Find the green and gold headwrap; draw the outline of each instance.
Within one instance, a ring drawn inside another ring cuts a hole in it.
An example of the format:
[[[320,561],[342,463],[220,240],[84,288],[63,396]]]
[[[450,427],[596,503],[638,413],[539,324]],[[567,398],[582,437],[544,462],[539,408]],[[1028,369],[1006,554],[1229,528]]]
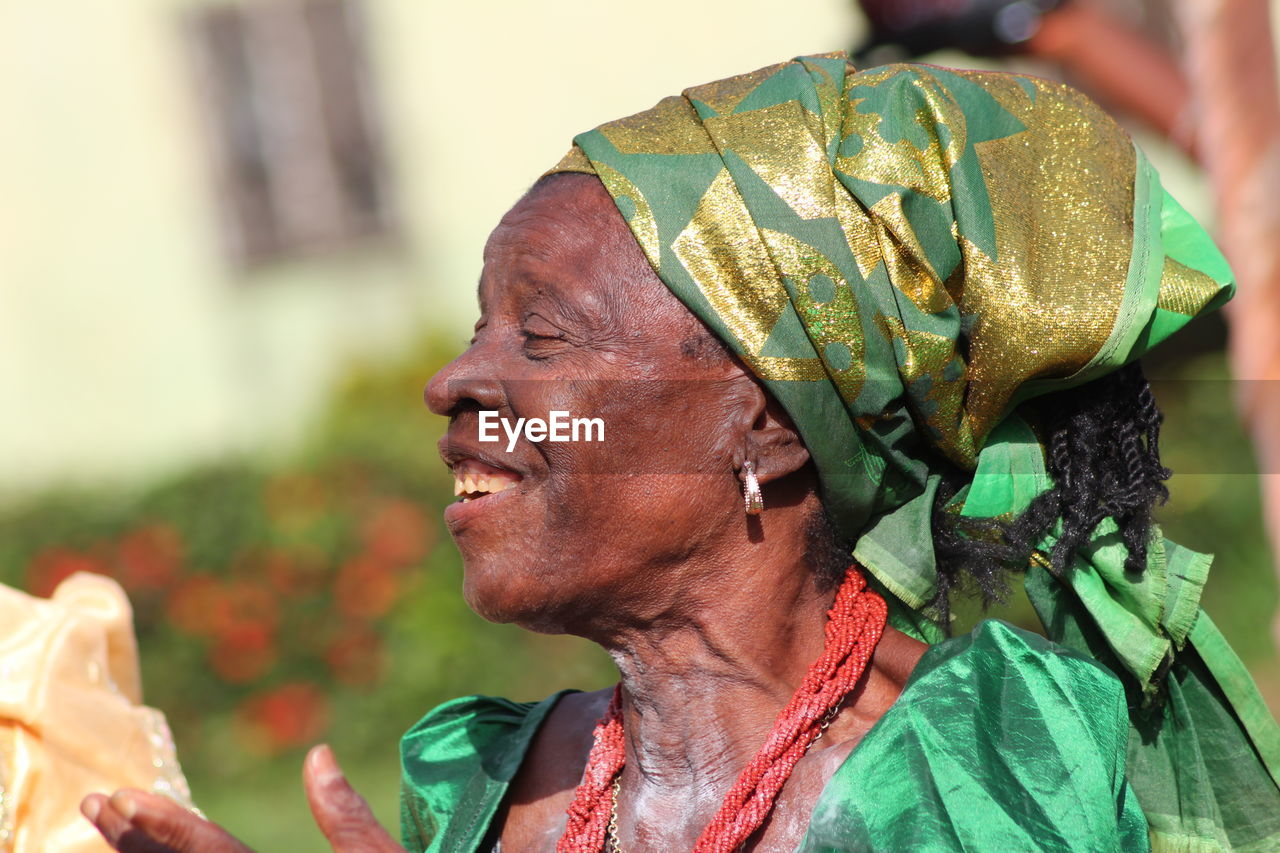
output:
[[[960,512],[992,518],[1019,511],[1049,485],[1041,447],[1013,410],[1026,398],[1090,381],[1138,357],[1191,320],[1225,302],[1234,290],[1230,270],[1208,236],[1161,186],[1158,175],[1120,127],[1083,95],[1059,83],[1018,75],[900,64],[856,72],[843,54],[807,57],[687,90],[646,111],[581,134],[555,171],[586,172],[600,177],[658,275],[677,296],[744,360],[792,416],[815,462],[831,518],[856,542],[854,555],[890,595],[899,626],[932,640],[940,633],[920,611],[934,597],[937,573],[930,526],[941,458],[973,474]],[[1280,736],[1247,675],[1198,604],[1211,559],[1164,541],[1154,541],[1147,571],[1138,579],[1124,573],[1125,550],[1106,521],[1061,584],[1033,566],[1026,586],[1052,637],[1103,659],[1149,701],[1160,691],[1158,673],[1177,663],[1203,675],[1194,699],[1241,719],[1238,757],[1276,795]],[[1209,772],[1195,791],[1185,772],[1169,775],[1171,739],[1143,747],[1136,723],[1131,775],[1156,837],[1240,845],[1257,827],[1215,817]],[[1227,689],[1227,706],[1208,694]]]

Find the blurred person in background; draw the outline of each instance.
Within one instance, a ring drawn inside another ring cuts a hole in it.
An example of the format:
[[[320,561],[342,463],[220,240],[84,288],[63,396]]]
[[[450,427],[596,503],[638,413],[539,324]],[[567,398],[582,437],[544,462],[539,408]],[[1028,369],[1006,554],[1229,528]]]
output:
[[[1137,117],[1190,153],[1194,144],[1188,107],[1189,91],[1182,73],[1163,45],[1103,4],[1084,0],[862,0],[858,4],[868,20],[869,34],[854,53],[856,62],[874,64],[917,57],[941,50],[957,50],[978,56],[997,57],[1025,56],[1053,63],[1106,107]]]
[[[1218,308],[1234,290],[1227,264],[1122,130],[1075,90],[1033,77],[900,65],[855,72],[843,55],[808,57],[706,85],[575,138],[574,149],[505,216],[487,245],[479,322],[470,348],[430,382],[428,404],[451,423],[440,449],[462,497],[445,515],[464,560],[466,600],[487,619],[589,638],[613,654],[623,678],[614,690],[558,693],[537,704],[469,696],[434,709],[403,738],[402,843],[413,850],[1106,850],[1265,849],[1280,842],[1280,734],[1239,661],[1198,603],[1211,560],[1163,538],[1150,513],[1167,494],[1158,446],[1160,415],[1136,360],[1196,316]],[[230,834],[161,797],[128,790],[86,799],[83,811],[119,850],[245,850]],[[322,746],[309,755],[305,778],[315,817],[337,851],[396,850]],[[542,418],[559,409],[605,421],[601,443],[480,442],[480,413]],[[968,592],[990,603],[1006,593],[1019,572],[1049,639],[991,620],[966,635],[948,638],[952,598]]]

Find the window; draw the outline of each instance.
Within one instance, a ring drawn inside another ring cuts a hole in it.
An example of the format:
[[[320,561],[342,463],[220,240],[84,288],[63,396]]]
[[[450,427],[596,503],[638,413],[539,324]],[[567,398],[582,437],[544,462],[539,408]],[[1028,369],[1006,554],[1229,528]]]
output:
[[[250,6],[217,7],[196,13],[192,29],[225,223],[226,241],[234,261],[243,265],[351,243],[388,233],[392,223],[383,159],[372,108],[357,5],[351,0],[267,0]]]

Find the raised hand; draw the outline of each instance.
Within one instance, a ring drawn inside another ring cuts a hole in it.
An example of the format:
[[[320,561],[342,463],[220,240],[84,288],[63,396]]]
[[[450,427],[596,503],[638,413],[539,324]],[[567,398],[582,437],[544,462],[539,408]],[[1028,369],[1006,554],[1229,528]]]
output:
[[[135,789],[122,789],[109,796],[96,793],[88,796],[81,802],[81,811],[95,826],[113,848],[124,853],[253,853],[250,849],[221,827],[196,815],[168,797]]]
[[[167,797],[132,789],[123,789],[108,797],[102,794],[91,794],[81,803],[81,810],[114,848],[122,853],[254,853],[249,848],[220,826],[194,814]],[[336,853],[403,853],[403,848],[378,824],[364,799],[352,789],[327,745],[311,749],[304,764],[304,783],[310,806],[317,823]]]

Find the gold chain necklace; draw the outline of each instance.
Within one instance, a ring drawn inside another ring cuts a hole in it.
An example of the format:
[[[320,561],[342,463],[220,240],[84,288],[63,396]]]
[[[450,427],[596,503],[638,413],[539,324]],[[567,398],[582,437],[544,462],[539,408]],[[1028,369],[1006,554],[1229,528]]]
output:
[[[623,853],[619,840],[618,831],[618,806],[621,772],[614,779],[612,786],[612,800],[610,818],[606,831],[611,853]]]

